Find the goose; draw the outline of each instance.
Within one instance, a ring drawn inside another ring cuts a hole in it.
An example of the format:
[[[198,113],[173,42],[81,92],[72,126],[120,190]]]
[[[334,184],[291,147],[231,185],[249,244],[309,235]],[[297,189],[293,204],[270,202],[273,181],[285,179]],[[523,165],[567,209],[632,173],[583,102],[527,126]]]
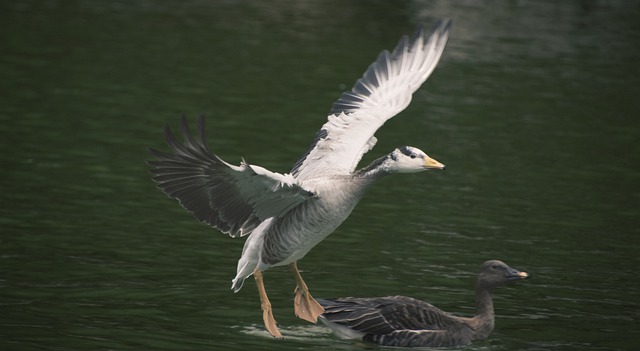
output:
[[[489,260],[482,264],[475,286],[476,314],[472,317],[461,317],[445,312],[426,302],[405,296],[394,296],[371,298],[358,298],[350,297],[331,299],[317,299],[326,311],[318,318],[339,337],[343,339],[357,339],[386,346],[415,347],[450,347],[467,345],[473,341],[486,339],[494,329],[494,312],[492,298],[490,293],[493,288],[505,285],[510,282],[528,278],[528,273],[515,270],[500,260]]]
[[[392,52],[382,51],[350,91],[344,92],[332,106],[326,122],[316,134],[309,148],[293,166],[289,173],[277,173],[249,163],[242,159],[239,165],[230,164],[209,150],[205,135],[204,116],[198,118],[196,134],[192,134],[184,114],[180,121],[181,143],[167,125],[163,133],[171,152],[148,149],[155,160],[148,161],[153,181],[167,196],[178,200],[179,204],[197,219],[232,237],[247,236],[232,284],[232,290],[238,293],[247,277],[254,276],[259,294],[265,327],[273,337],[281,338],[264,285],[263,272],[272,267],[288,265],[293,273],[296,283],[294,294],[294,312],[297,317],[315,323],[324,310],[313,298],[297,267],[297,261],[301,259],[316,245],[336,229],[350,214],[369,186],[385,175],[396,173],[412,173],[434,169],[445,169],[444,165],[417,148],[410,146],[399,147],[363,168],[355,170],[364,154],[374,147],[377,140],[374,134],[385,122],[406,108],[410,102],[413,94],[430,75],[439,61],[449,36],[451,22],[447,20],[438,22],[428,37],[421,26],[411,39],[404,35]]]

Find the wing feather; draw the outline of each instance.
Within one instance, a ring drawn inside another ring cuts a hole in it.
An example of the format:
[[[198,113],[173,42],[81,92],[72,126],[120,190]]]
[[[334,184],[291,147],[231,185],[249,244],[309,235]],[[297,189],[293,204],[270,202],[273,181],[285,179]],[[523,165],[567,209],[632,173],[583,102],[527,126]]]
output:
[[[353,172],[364,154],[374,146],[376,141],[374,134],[385,122],[406,108],[410,102],[413,94],[434,70],[441,56],[447,41],[451,27],[451,21],[438,21],[428,38],[420,26],[410,41],[407,36],[403,36],[392,52],[382,51],[349,92],[344,92],[332,107],[327,121],[316,135],[308,152],[299,159],[291,170],[291,174],[298,180],[337,174],[349,174]]]
[[[209,151],[204,134],[204,118],[200,117],[198,124],[198,140],[191,134],[184,115],[179,126],[184,141],[180,142],[169,128],[165,127],[165,139],[173,153],[169,153],[150,149],[150,153],[157,159],[147,162],[152,168],[150,172],[158,187],[170,197],[177,199],[182,206],[199,220],[208,224],[233,237],[249,234],[259,223],[270,217],[282,216],[315,194],[301,187],[291,175],[275,173],[261,167],[249,164],[243,160],[239,166],[231,165]]]
[[[449,324],[454,323],[455,317],[423,301],[403,296],[391,296],[375,298],[343,298],[328,300],[318,300],[325,309],[324,317],[332,322],[344,325],[363,333],[380,334],[388,334],[400,330],[428,330],[435,331],[442,330]]]

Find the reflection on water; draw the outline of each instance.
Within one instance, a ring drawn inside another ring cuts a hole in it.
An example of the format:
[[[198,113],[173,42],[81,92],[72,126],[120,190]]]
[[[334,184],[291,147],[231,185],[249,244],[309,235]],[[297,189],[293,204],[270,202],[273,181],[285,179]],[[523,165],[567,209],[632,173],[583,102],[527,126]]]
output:
[[[279,329],[283,336],[287,341],[292,341],[316,343],[332,342],[332,334],[330,330],[320,325],[306,325],[304,326],[287,327]],[[273,337],[265,330],[263,325],[251,325],[241,328],[241,333],[258,337],[269,339],[273,339]]]
[[[381,49],[390,48],[419,22],[429,26],[440,16],[454,19],[454,31],[439,67],[403,114],[388,122],[377,134],[380,143],[362,160],[364,164],[400,145],[415,145],[449,166],[446,172],[388,177],[372,188],[345,224],[299,263],[315,297],[405,295],[424,299],[445,310],[466,315],[473,314],[473,282],[480,262],[493,257],[534,275],[531,280],[495,291],[496,329],[491,339],[471,346],[471,350],[620,350],[635,347],[640,296],[634,269],[638,264],[638,124],[634,117],[640,109],[634,88],[638,86],[638,6],[631,2],[550,2],[495,4],[439,1],[385,2],[165,2],[77,1],[72,4],[34,1],[0,3],[1,42],[0,69],[0,137],[3,142],[0,228],[0,344],[3,349],[301,349],[363,349],[363,344],[338,340],[323,328],[294,318],[292,302],[293,280],[288,269],[266,271],[267,289],[286,341],[272,341],[262,329],[260,305],[253,281],[236,295],[229,288],[243,244],[202,225],[155,189],[146,171],[147,147],[163,148],[162,127],[177,125],[178,115],[206,115],[210,147],[229,162],[247,161],[284,173],[305,149],[340,91],[351,86]]]

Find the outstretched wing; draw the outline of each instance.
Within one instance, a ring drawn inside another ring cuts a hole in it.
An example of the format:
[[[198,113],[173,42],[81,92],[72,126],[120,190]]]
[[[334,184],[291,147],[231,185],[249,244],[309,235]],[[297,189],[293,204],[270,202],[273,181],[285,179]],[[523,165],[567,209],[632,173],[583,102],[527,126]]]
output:
[[[158,159],[147,163],[153,167],[150,171],[158,187],[170,197],[177,199],[182,206],[199,220],[212,226],[233,237],[249,234],[261,221],[274,216],[281,216],[315,194],[301,187],[291,175],[275,173],[258,166],[250,165],[243,160],[239,166],[231,165],[209,151],[204,134],[204,117],[198,119],[198,130],[199,140],[195,140],[189,129],[184,115],[180,125],[184,143],[180,143],[168,127],[165,128],[165,138],[173,153],[168,153],[150,149],[151,154]]]
[[[407,36],[403,36],[391,54],[386,50],[381,52],[376,61],[370,65],[362,77],[356,83],[351,91],[344,92],[332,107],[328,120],[317,133],[307,153],[298,160],[290,173],[297,179],[306,179],[324,175],[349,174],[353,172],[364,154],[376,144],[375,132],[388,120],[403,110],[409,105],[412,95],[430,75],[438,63],[447,41],[452,23],[448,20],[438,22],[428,37],[421,26],[410,41]]]

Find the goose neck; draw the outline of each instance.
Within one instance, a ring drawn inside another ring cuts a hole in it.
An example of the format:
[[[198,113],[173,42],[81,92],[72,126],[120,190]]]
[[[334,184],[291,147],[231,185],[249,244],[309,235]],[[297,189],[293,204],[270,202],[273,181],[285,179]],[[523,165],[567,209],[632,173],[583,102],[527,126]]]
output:
[[[476,335],[474,339],[478,340],[485,339],[490,335],[494,328],[494,310],[492,298],[490,294],[490,290],[486,287],[477,283],[475,292],[476,306],[476,313],[473,318],[473,322]]]
[[[359,170],[355,174],[355,176],[361,178],[366,178],[374,180],[381,178],[391,173],[388,170],[386,166],[386,162],[389,156],[385,155],[375,160],[371,163],[365,167]]]

